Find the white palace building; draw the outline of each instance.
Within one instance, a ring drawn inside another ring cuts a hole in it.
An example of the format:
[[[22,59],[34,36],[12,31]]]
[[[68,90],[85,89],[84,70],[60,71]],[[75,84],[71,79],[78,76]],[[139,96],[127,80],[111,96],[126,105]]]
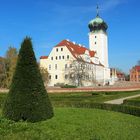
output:
[[[40,59],[40,67],[45,68],[47,68],[49,75],[49,82],[48,86],[54,86],[58,84],[65,84],[83,86],[87,86],[102,85],[111,84],[110,71],[108,60],[108,42],[107,29],[108,27],[105,21],[100,17],[98,13],[97,14],[96,18],[90,21],[88,26],[90,31],[89,34],[89,48],[85,48],[87,47],[77,44],[68,40],[63,40],[54,47],[53,48],[49,55],[50,56],[41,56]]]

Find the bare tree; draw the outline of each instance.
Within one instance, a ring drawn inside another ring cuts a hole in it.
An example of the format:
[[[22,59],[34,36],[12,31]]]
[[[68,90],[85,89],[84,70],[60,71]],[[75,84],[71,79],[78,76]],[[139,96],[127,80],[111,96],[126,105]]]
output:
[[[18,55],[17,49],[13,47],[9,47],[6,53],[4,65],[5,65],[6,75],[6,87],[9,87],[12,81],[13,75],[15,71],[17,61]]]
[[[6,75],[7,77],[6,73],[5,64],[5,59],[1,57],[0,58],[0,87],[5,88],[6,86],[5,82],[6,80]]]
[[[46,87],[49,82],[49,74],[47,68],[40,67],[40,71],[42,76],[42,78],[44,82],[44,83]]]
[[[86,76],[86,66],[85,62],[81,59],[76,59],[78,60],[73,60],[68,68],[65,69],[67,74],[68,74],[68,77],[71,82],[72,83],[77,86],[81,86],[84,84],[82,83]]]

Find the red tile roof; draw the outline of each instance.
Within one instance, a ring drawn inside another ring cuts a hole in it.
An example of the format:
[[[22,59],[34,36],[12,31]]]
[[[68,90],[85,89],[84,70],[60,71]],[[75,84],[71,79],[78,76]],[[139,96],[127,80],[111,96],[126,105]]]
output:
[[[135,70],[140,70],[140,66],[135,66]]]
[[[94,57],[94,56],[96,52],[92,51],[91,51],[88,49],[84,47],[79,45],[66,40],[64,40],[62,41],[54,47],[57,47],[66,46],[75,58],[79,57],[79,55],[81,55],[85,53],[85,51],[88,51],[90,56],[90,57]]]
[[[40,59],[48,59],[48,56],[41,56]]]
[[[67,40],[62,40],[60,43],[55,46],[55,47],[59,47],[66,46],[73,56],[77,59],[82,59],[80,60],[84,61],[80,55],[86,54],[85,53],[87,50],[90,56],[91,57],[95,57],[95,53],[97,53],[95,51],[91,51],[88,49],[80,45],[74,43]],[[104,67],[101,63],[97,64],[96,64],[91,61],[92,62],[86,62],[89,63],[102,66]],[[41,56],[40,59],[46,59],[49,57],[47,56]]]

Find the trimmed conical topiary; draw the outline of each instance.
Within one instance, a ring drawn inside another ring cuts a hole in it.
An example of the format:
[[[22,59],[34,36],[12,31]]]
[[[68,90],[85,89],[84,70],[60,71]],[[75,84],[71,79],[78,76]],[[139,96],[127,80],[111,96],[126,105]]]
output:
[[[43,81],[38,67],[34,53],[31,40],[30,38],[26,37],[24,41],[22,42],[21,47],[18,58],[16,69],[13,78],[9,93],[5,102],[3,110],[3,115],[7,118],[15,121],[24,120],[32,122],[35,122],[48,119],[52,117],[53,117],[53,109],[43,83]]]

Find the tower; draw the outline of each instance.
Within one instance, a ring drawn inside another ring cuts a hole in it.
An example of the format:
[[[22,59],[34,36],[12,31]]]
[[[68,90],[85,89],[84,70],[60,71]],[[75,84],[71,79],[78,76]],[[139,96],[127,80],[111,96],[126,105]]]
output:
[[[95,19],[94,17],[94,19],[90,21],[88,26],[90,30],[89,37],[89,49],[96,52],[96,54],[99,59],[100,63],[104,65],[107,69],[109,67],[108,60],[108,44],[107,29],[108,27],[106,23],[99,15],[99,8],[97,5],[97,14]]]

